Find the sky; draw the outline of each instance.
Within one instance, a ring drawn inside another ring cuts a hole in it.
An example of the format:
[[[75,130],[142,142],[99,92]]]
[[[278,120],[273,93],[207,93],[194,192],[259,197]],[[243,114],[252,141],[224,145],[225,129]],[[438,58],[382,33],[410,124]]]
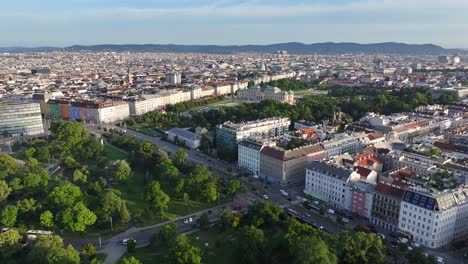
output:
[[[440,45],[446,48],[468,48],[468,0],[215,0],[211,1],[205,0],[2,0],[0,7],[0,47],[25,46],[30,47],[105,44],[210,44],[225,45],[266,44],[290,42],[316,43],[321,42],[342,42],[375,43],[379,42],[430,43]]]

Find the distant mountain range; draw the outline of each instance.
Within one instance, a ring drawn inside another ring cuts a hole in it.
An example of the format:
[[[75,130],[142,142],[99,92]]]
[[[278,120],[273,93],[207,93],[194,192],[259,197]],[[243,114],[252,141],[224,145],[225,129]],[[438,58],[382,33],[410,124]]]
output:
[[[87,46],[81,45],[76,45],[62,48],[54,47],[36,47],[32,48],[20,47],[10,47],[0,48],[0,53],[50,52],[52,51],[97,52],[111,51],[116,52],[153,52],[196,53],[230,54],[237,53],[272,53],[281,50],[296,54],[311,54],[315,53],[322,54],[357,54],[361,53],[368,54],[390,54],[413,55],[437,55],[446,54],[467,53],[467,50],[455,49],[445,49],[439,46],[431,44],[408,44],[391,42],[370,44],[346,43],[336,43],[330,42],[324,43],[306,44],[295,42],[285,43],[266,45],[229,45],[225,46],[217,45],[186,45],[164,44],[128,44],[116,45],[112,44],[94,45]]]

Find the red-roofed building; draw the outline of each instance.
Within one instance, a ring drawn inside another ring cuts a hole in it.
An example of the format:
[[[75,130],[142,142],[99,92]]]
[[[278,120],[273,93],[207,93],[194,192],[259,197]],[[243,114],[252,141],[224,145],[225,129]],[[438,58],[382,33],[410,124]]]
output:
[[[389,184],[381,182],[375,186],[373,197],[373,200],[371,216],[371,222],[375,225],[391,231],[396,231],[398,227],[399,215],[400,210],[400,206],[404,193],[404,187],[394,184]]]

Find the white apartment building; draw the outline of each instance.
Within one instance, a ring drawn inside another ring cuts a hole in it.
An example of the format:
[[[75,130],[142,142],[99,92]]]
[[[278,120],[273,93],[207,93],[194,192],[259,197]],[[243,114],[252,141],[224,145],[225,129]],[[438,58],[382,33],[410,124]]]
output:
[[[362,147],[362,143],[367,136],[363,133],[359,133],[350,136],[346,134],[338,134],[335,138],[321,143],[325,150],[325,158],[327,159],[344,154],[345,153],[351,154],[359,152]]]
[[[238,143],[238,166],[241,170],[245,170],[255,175],[259,175],[260,171],[260,152],[264,145],[261,143],[249,140],[244,140]]]
[[[165,77],[165,82],[172,84],[181,84],[181,74],[177,73],[167,73]]]
[[[421,189],[419,190],[413,189],[405,191],[401,204],[398,229],[400,233],[408,234],[415,241],[430,248],[436,248],[444,246],[453,240],[464,236],[468,234],[468,195],[468,187],[462,187],[462,188],[436,193]]]
[[[357,166],[353,169],[338,165],[332,162],[319,162],[310,162],[306,168],[305,188],[304,193],[308,194],[328,203],[334,207],[354,211],[359,214],[366,217],[370,217],[372,202],[372,188],[368,185],[375,185],[377,181],[377,172],[363,167]]]
[[[129,106],[127,102],[114,102],[112,105],[98,108],[99,122],[102,123],[110,123],[118,121],[124,120],[130,117]]]
[[[216,132],[216,141],[218,146],[222,146],[228,148],[237,148],[237,143],[248,137],[252,137],[253,136],[266,138],[270,137],[274,137],[282,135],[288,130],[290,123],[290,119],[283,117],[273,117],[269,118],[246,122],[241,123],[237,123],[227,122],[223,124],[218,126]]]
[[[155,96],[153,97],[129,102],[129,106],[130,114],[133,116],[139,116],[152,111],[159,109],[163,107],[163,105],[159,96]]]
[[[347,168],[328,163],[314,161],[309,163],[306,169],[306,176],[304,193],[305,193],[321,200],[337,208],[345,208],[346,206],[347,184],[353,171]]]

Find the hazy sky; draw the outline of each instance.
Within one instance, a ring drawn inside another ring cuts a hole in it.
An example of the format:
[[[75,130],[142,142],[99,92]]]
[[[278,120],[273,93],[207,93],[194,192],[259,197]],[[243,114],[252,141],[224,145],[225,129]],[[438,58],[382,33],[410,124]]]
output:
[[[468,48],[468,0],[218,0],[210,1],[206,0],[2,0],[0,6],[0,46],[38,46],[43,45],[64,46],[76,44],[121,44],[128,43],[187,44],[265,44],[285,42],[350,42],[369,43],[390,41],[410,43],[433,43],[449,48]]]

